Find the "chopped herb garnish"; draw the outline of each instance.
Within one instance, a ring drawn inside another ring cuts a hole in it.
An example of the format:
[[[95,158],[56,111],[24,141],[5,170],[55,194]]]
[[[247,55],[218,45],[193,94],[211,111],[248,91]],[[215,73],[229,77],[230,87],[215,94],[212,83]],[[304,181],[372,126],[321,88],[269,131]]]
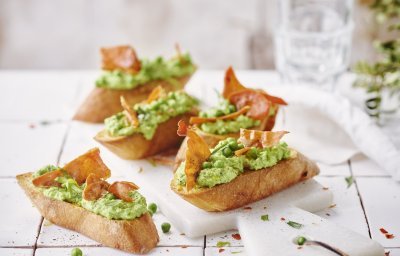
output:
[[[263,215],[259,218],[261,218],[261,220],[265,221],[269,221],[269,215]]]
[[[41,121],[40,124],[44,126],[47,125],[51,124],[50,123],[49,121],[43,120],[45,121]]]
[[[158,166],[157,165],[156,161],[153,159],[148,159],[148,162],[154,167]]]
[[[211,153],[211,155],[212,155],[219,151],[219,150],[223,150],[222,149],[229,146],[229,144],[224,144],[226,145],[222,145],[214,149]]]
[[[288,221],[287,224],[292,227],[298,229],[302,228],[303,225],[299,223],[292,221]]]
[[[231,245],[230,242],[218,241],[216,245],[216,246],[220,248],[221,247],[230,246]]]
[[[351,187],[351,186],[354,182],[353,176],[348,176],[350,177],[345,177],[345,181],[347,182],[347,188]]]
[[[307,240],[305,237],[300,236],[299,238],[298,236],[296,243],[297,241],[297,244],[301,246],[304,245]]]
[[[244,251],[232,251],[231,254],[239,254],[243,252]]]

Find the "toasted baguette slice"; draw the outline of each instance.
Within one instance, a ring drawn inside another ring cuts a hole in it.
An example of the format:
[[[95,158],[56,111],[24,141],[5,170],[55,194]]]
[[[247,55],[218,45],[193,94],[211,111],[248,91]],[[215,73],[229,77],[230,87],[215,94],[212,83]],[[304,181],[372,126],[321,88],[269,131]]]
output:
[[[188,122],[191,116],[197,115],[197,110],[195,110],[172,118],[163,123],[159,124],[153,138],[150,140],[145,139],[143,135],[139,133],[134,133],[133,135],[127,136],[114,137],[110,136],[106,130],[102,130],[93,138],[114,153],[124,159],[139,159],[151,156],[171,148],[179,146],[183,139],[183,137],[179,137],[176,132],[177,127],[177,123],[181,120]]]
[[[225,211],[241,207],[264,198],[300,182],[311,178],[319,173],[319,169],[316,164],[298,152],[295,157],[280,161],[279,163],[272,167],[254,171],[246,171],[237,177],[229,183],[221,184],[211,188],[203,188],[186,191],[186,188],[175,184],[174,179],[171,183],[171,189],[187,201],[196,206],[204,210],[214,212]]]
[[[81,207],[62,201],[53,199],[45,196],[32,184],[32,173],[26,173],[17,176],[17,181],[44,218],[55,224],[80,233],[107,246],[132,253],[138,253],[142,254],[148,252],[157,245],[159,238],[156,228],[149,213],[147,213],[138,218],[131,220],[111,220],[91,212]]]
[[[120,101],[120,97],[123,95],[129,105],[133,105],[146,99],[153,89],[160,85],[168,92],[183,89],[188,80],[190,79],[191,75],[188,75],[177,79],[178,83],[177,85],[171,84],[170,82],[158,80],[150,82],[129,90],[120,90],[101,88],[95,87],[78,109],[73,119],[76,120],[95,123],[102,123],[104,119],[123,110]]]

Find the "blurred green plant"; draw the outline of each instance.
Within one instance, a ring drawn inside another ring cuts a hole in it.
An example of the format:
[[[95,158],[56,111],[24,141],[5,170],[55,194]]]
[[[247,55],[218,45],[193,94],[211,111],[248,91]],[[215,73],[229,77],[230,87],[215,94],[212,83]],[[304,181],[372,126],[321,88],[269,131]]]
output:
[[[393,113],[397,111],[398,107],[389,111],[382,109],[382,95],[383,91],[387,90],[389,97],[398,97],[398,102],[400,102],[400,40],[397,36],[397,38],[383,42],[374,42],[374,46],[380,54],[380,60],[372,64],[362,61],[357,63],[354,70],[358,75],[354,83],[355,87],[365,88],[369,97],[365,100],[365,106],[369,115],[376,118],[379,122],[382,113],[393,112]],[[385,22],[392,21],[392,24],[387,26],[388,30],[394,33],[398,33],[400,30],[399,16],[400,18],[400,0],[375,0],[369,7],[375,12],[375,16],[377,23],[383,25]]]

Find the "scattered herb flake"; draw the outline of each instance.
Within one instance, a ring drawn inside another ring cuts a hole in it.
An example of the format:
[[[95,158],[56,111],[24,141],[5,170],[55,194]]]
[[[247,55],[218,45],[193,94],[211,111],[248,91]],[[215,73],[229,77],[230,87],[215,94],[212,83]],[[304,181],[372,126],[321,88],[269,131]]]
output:
[[[351,186],[354,182],[353,176],[347,176],[349,177],[345,177],[345,180],[347,184],[347,188],[350,188]]]
[[[259,218],[261,218],[261,220],[265,221],[269,221],[269,215],[267,214],[265,215],[263,215]]]
[[[303,226],[304,225],[293,221],[288,221],[287,224],[292,227],[298,229],[302,228]]]
[[[45,125],[49,125],[50,123],[50,121],[44,120],[40,122],[40,125],[45,126]]]
[[[231,245],[230,242],[218,241],[216,245],[216,246],[220,248],[221,247],[230,246]]]
[[[389,232],[384,229],[385,228],[380,228],[380,232],[384,234],[387,234]]]
[[[154,167],[158,166],[157,165],[156,161],[153,159],[147,159],[150,164]]]
[[[239,254],[243,252],[244,251],[232,251],[231,254]]]
[[[379,229],[381,233],[385,235],[386,239],[393,239],[395,236],[394,235],[389,233],[386,229],[382,228]]]
[[[393,239],[395,236],[392,234],[385,234],[385,237],[388,239]]]

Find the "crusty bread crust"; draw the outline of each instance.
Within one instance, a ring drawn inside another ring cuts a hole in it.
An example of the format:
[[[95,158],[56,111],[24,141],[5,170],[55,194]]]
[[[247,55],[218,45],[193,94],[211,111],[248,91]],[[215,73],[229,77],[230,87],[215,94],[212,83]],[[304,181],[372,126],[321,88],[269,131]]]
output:
[[[120,97],[123,95],[129,105],[133,105],[146,99],[153,89],[160,85],[168,92],[183,89],[188,80],[190,79],[191,75],[188,75],[177,79],[179,85],[174,85],[166,81],[159,80],[150,82],[129,90],[119,90],[95,87],[78,109],[73,119],[86,122],[98,123],[102,123],[104,119],[124,110],[122,109],[120,101]]]
[[[210,188],[193,189],[186,192],[186,188],[175,184],[173,180],[171,183],[171,189],[187,201],[196,206],[204,210],[213,212],[224,211],[238,208],[267,197],[282,190],[302,181],[312,178],[319,173],[319,169],[316,164],[298,152],[295,157],[289,159],[283,160],[273,167],[255,171],[246,171],[230,182]]]
[[[163,123],[159,124],[153,138],[150,140],[145,139],[142,134],[138,133],[129,136],[113,137],[109,136],[106,130],[102,130],[93,138],[121,158],[130,160],[139,159],[151,156],[171,148],[179,146],[183,139],[183,137],[179,137],[176,132],[178,120],[183,120],[186,122],[193,116],[197,114],[197,110],[174,117]]]
[[[17,180],[20,185],[44,218],[55,224],[80,233],[107,246],[132,253],[138,253],[142,254],[148,252],[157,245],[159,238],[156,228],[149,213],[147,213],[138,218],[131,220],[111,220],[91,212],[81,207],[63,201],[52,199],[43,195],[32,183],[32,173],[27,173],[16,176]]]

